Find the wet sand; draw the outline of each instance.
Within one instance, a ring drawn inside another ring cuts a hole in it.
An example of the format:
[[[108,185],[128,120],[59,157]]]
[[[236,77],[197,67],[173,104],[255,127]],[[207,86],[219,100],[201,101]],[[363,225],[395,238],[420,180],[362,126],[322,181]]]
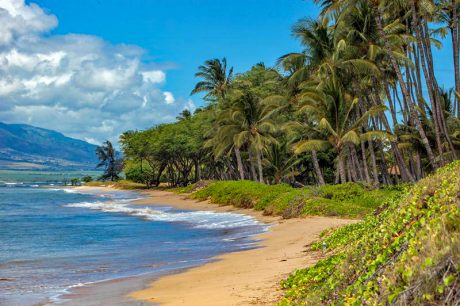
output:
[[[315,241],[323,230],[351,223],[357,221],[323,217],[312,217],[284,220],[278,217],[265,216],[256,211],[212,204],[206,201],[199,202],[167,191],[152,190],[141,192],[146,198],[133,202],[133,205],[169,206],[181,209],[240,213],[252,216],[260,221],[271,225],[269,231],[254,238],[259,239],[258,248],[225,254],[217,257],[210,263],[173,274],[154,279],[144,276],[102,283],[75,289],[68,297],[73,299],[67,305],[78,305],[81,301],[86,305],[139,305],[210,305],[273,305],[283,296],[279,282],[295,270],[314,264],[321,254],[308,251],[307,245]]]

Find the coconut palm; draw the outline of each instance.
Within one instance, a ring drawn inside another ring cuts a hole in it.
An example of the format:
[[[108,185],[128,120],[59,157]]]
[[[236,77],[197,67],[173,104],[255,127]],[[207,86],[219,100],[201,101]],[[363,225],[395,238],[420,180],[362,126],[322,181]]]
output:
[[[390,137],[386,132],[372,131],[365,133],[361,133],[360,128],[366,121],[369,117],[374,116],[386,109],[381,106],[374,106],[360,116],[356,111],[358,102],[358,99],[345,94],[336,81],[331,81],[327,83],[323,82],[321,87],[313,86],[304,88],[301,100],[302,105],[298,112],[305,112],[314,119],[311,129],[316,131],[318,135],[322,135],[322,138],[300,140],[294,146],[294,152],[297,154],[307,151],[318,151],[333,148],[337,155],[337,170],[341,183],[347,182],[345,171],[345,150],[348,145],[357,145],[361,143],[361,139],[366,139],[370,137]]]
[[[221,60],[217,59],[213,59],[205,61],[204,65],[200,65],[198,68],[199,72],[195,73],[195,76],[200,78],[203,80],[196,84],[194,88],[191,93],[192,95],[198,93],[202,92],[206,92],[206,95],[203,97],[207,100],[223,99],[229,87],[233,77],[233,67],[227,69],[227,61],[225,57]]]

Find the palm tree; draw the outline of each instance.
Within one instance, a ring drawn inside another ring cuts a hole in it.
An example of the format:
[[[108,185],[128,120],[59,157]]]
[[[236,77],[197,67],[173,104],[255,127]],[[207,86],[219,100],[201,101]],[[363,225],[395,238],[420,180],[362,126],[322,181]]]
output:
[[[341,183],[347,182],[345,171],[345,150],[348,145],[357,145],[361,143],[361,139],[366,139],[370,137],[389,137],[388,133],[377,131],[373,131],[361,133],[360,128],[369,118],[385,110],[383,106],[375,106],[366,111],[363,115],[359,116],[356,110],[358,99],[345,94],[338,83],[333,81],[323,82],[320,87],[317,86],[304,88],[302,95],[300,112],[305,112],[314,119],[311,129],[316,131],[322,138],[300,140],[294,146],[294,152],[297,154],[307,151],[314,151],[324,150],[332,147],[335,151],[337,155],[337,170]]]
[[[122,160],[117,157],[117,153],[113,146],[111,142],[107,140],[100,146],[96,147],[96,152],[97,156],[100,161],[97,166],[97,168],[104,167],[104,173],[100,178],[104,180],[109,178],[111,181],[115,181],[119,179],[119,174],[122,170]]]
[[[200,78],[203,80],[196,84],[194,88],[191,93],[192,95],[198,93],[202,92],[206,92],[205,99],[213,101],[217,99],[223,99],[231,83],[233,76],[233,66],[227,70],[227,61],[225,57],[221,60],[217,59],[213,59],[205,61],[204,65],[200,65],[198,68],[199,72],[195,73],[195,76]]]

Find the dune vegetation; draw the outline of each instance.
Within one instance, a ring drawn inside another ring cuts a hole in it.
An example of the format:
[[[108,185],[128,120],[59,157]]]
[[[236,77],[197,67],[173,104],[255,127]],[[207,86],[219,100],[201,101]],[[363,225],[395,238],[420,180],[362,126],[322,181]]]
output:
[[[208,200],[213,203],[221,205],[231,205],[241,208],[252,208],[262,212],[266,215],[282,216],[284,218],[290,218],[308,215],[314,215],[335,216],[351,218],[360,218],[372,212],[384,202],[400,193],[401,187],[390,187],[378,189],[368,189],[364,185],[356,183],[350,183],[334,185],[312,186],[301,188],[294,188],[285,184],[271,185],[261,184],[257,182],[249,181],[203,181],[183,188],[179,188],[174,191],[181,193],[189,193],[189,197],[198,200]]]
[[[310,246],[314,250],[325,249],[325,257],[312,267],[296,271],[281,284],[288,291],[280,305],[295,305],[299,304],[318,305],[322,304],[375,305],[379,304],[412,305],[458,305],[460,299],[460,162],[454,162],[419,182],[398,196],[388,201],[374,214],[368,215],[364,221],[325,234],[321,241]]]

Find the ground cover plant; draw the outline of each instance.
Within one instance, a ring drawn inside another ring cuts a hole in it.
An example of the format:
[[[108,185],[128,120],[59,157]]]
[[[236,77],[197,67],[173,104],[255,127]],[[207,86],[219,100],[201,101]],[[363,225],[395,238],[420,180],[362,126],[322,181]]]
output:
[[[322,240],[312,245],[312,249],[319,250],[326,248],[327,257],[312,267],[296,271],[281,284],[286,290],[285,298],[278,304],[283,305],[319,305],[323,304],[344,305],[367,305],[384,304],[407,305],[428,305],[432,304],[457,305],[460,301],[460,201],[460,162],[457,161],[437,171],[437,173],[422,180],[413,187],[407,187],[406,191],[388,201],[378,210],[360,223],[350,225],[325,234]]]

